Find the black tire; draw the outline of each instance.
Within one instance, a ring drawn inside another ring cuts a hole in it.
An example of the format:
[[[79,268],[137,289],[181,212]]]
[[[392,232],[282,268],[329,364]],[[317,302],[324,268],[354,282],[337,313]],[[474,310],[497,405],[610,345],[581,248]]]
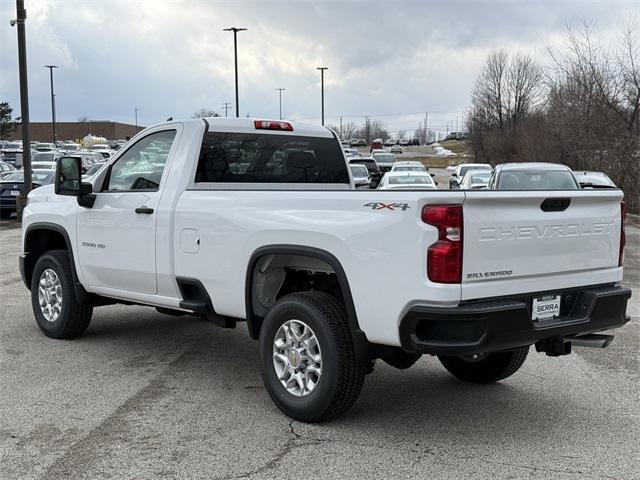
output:
[[[74,287],[69,254],[66,250],[53,250],[47,252],[37,260],[33,273],[31,283],[31,292],[32,306],[37,324],[44,334],[49,337],[59,339],[70,339],[80,336],[87,328],[91,320],[93,307],[81,304],[77,300]],[[43,314],[40,306],[38,293],[40,277],[47,268],[53,270],[59,279],[62,293],[62,305],[58,317],[53,321],[48,321]]]
[[[363,386],[367,365],[356,357],[344,307],[335,297],[323,292],[304,292],[290,294],[281,298],[265,317],[260,334],[260,364],[264,384],[273,402],[289,417],[305,422],[316,422],[330,419],[348,410],[356,401]],[[287,391],[278,379],[273,362],[273,344],[277,331],[283,323],[293,319],[303,321],[312,329],[316,336],[322,353],[322,373],[315,389],[306,396],[297,397]]]
[[[526,359],[529,349],[529,345],[515,350],[489,353],[477,360],[455,356],[439,356],[439,359],[443,366],[453,375],[461,380],[473,383],[483,384],[496,382],[506,378],[512,375],[522,366]]]

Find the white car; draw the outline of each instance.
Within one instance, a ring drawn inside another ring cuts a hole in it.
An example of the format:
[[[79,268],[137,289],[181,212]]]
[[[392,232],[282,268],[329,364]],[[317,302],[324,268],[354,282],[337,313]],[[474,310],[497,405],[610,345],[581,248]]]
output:
[[[413,189],[430,190],[436,190],[437,186],[430,174],[426,171],[420,172],[411,171],[407,172],[389,172],[384,175],[379,185],[378,189],[383,190]]]
[[[343,148],[344,153],[347,158],[354,158],[361,157],[360,151],[358,149],[352,148]]]
[[[427,172],[428,170],[421,162],[415,161],[396,161],[393,165],[391,172],[397,172],[395,171],[405,172],[409,171],[416,172]]]
[[[31,160],[33,162],[51,162],[56,163],[54,162],[64,154],[57,151],[45,151],[43,152],[38,152],[32,155]]]
[[[466,163],[457,165],[452,173],[449,181],[450,185],[450,189],[458,189],[459,185],[467,171],[474,170],[487,170],[491,172],[492,168],[490,164],[474,163]]]
[[[349,166],[351,171],[355,187],[357,188],[362,187],[369,187],[371,183],[371,177],[368,170],[366,166],[361,164],[350,164]]]
[[[390,152],[396,154],[402,154],[403,152],[402,147],[399,145],[394,145],[390,148]]]
[[[467,171],[460,184],[459,188],[463,190],[484,189],[488,187],[489,182],[491,175],[491,171],[486,169],[484,170],[473,170]]]
[[[198,315],[223,328],[248,328],[248,337],[259,342],[259,349],[239,349],[237,358],[217,358],[217,362],[236,362],[238,369],[247,370],[246,351],[255,351],[266,390],[277,407],[296,420],[308,422],[328,420],[354,405],[376,358],[398,368],[408,368],[424,354],[435,355],[451,374],[467,382],[488,383],[503,380],[520,369],[531,349],[553,355],[569,354],[573,345],[608,345],[612,336],[592,334],[625,325],[630,290],[620,285],[623,274],[624,222],[621,190],[503,191],[356,190],[342,148],[332,131],[318,125],[259,119],[218,117],[167,122],[144,129],[88,181],[81,181],[81,157],[66,156],[59,160],[55,184],[33,189],[23,213],[19,271],[30,293],[35,322],[45,336],[60,339],[78,337],[89,327],[94,310],[115,303],[151,306],[165,313]],[[420,178],[421,188],[432,180],[427,173],[396,172],[386,174]],[[508,395],[535,395],[522,383]],[[148,161],[150,149],[157,153],[153,164]],[[92,331],[95,338],[107,325]],[[69,341],[57,349],[71,348]]]
[[[572,190],[581,188],[572,171],[568,166],[561,164],[538,162],[528,162],[526,163],[508,163],[497,165],[494,170],[488,185],[488,189],[499,190]]]
[[[396,144],[396,140],[392,138],[390,138],[386,140],[384,142],[385,147],[386,146],[392,146]]]
[[[32,169],[47,170],[55,170],[56,168],[56,162],[54,161],[33,161],[31,164]]]
[[[58,150],[57,146],[53,143],[48,143],[41,142],[37,143],[33,146],[34,150],[38,151],[39,152],[47,152],[56,151]]]
[[[80,144],[74,143],[65,143],[60,146],[59,150],[64,153],[74,153],[79,151],[83,148]]]
[[[88,149],[89,151],[99,153],[103,156],[104,159],[108,159],[115,153],[108,144],[95,144]]]

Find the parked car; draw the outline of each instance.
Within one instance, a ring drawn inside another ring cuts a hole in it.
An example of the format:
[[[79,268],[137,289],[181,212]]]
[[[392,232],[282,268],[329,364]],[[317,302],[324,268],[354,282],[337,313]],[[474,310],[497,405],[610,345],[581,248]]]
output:
[[[565,165],[550,163],[535,163],[508,163],[497,165],[494,170],[488,185],[488,189],[499,190],[572,190],[581,189],[570,168]]]
[[[79,158],[81,162],[82,168],[82,172],[84,173],[93,165],[97,163],[105,163],[105,160],[101,154],[97,152],[85,152],[81,151],[73,154],[65,155],[63,157],[70,157]]]
[[[55,170],[56,166],[56,162],[54,161],[33,161],[31,164],[31,168],[34,170]]]
[[[2,179],[8,175],[16,171],[16,168],[12,165],[6,162],[2,161],[0,161],[0,179]]]
[[[31,158],[32,163],[37,162],[54,162],[59,158],[64,155],[62,152],[56,151],[41,151],[43,152],[38,152],[34,154]]]
[[[459,186],[459,188],[463,190],[484,189],[488,188],[488,184],[491,176],[491,171],[486,169],[484,170],[469,170],[464,176]]]
[[[406,139],[401,139],[399,143],[402,146],[408,146],[410,144],[410,140]]]
[[[164,313],[198,315],[223,328],[247,327],[248,334],[234,337],[258,340],[258,349],[238,346],[239,356],[214,360],[236,365],[243,378],[253,378],[243,352],[255,350],[264,386],[276,406],[298,422],[327,421],[354,406],[376,358],[396,368],[408,368],[424,354],[437,355],[442,366],[462,382],[491,384],[515,374],[533,350],[553,356],[570,354],[575,345],[607,346],[612,340],[609,330],[624,326],[630,319],[626,312],[631,291],[620,284],[624,254],[624,208],[621,190],[542,192],[382,191],[354,191],[342,148],[331,132],[317,125],[255,119],[210,118],[168,122],[145,128],[89,182],[80,183],[80,159],[66,156],[59,160],[55,184],[34,189],[23,213],[18,270],[30,294],[34,321],[44,335],[56,339],[78,338],[89,327],[94,310],[113,303],[153,306]],[[543,374],[529,390],[524,382],[501,397],[499,389],[491,392],[497,403],[522,401],[538,394],[546,381]],[[157,169],[148,172],[147,149],[161,141],[167,156],[156,159]],[[421,390],[424,375],[405,376],[405,389]],[[486,414],[486,402],[471,400],[463,406],[475,405],[477,415]],[[71,355],[78,349],[66,341],[55,348]],[[420,176],[429,181],[428,173],[400,172],[386,175]],[[539,358],[527,371],[534,374],[545,360]],[[384,408],[406,408],[407,403],[389,404]],[[94,329],[91,342],[99,341],[100,329]],[[544,414],[558,413],[553,405]]]
[[[76,143],[65,143],[60,146],[59,150],[64,153],[72,153],[80,151],[82,148],[82,146]]]
[[[12,213],[15,213],[17,206],[16,199],[22,190],[24,183],[24,176],[22,171],[17,171],[8,175],[0,181],[0,219],[8,219]],[[55,170],[40,170],[34,169],[32,172],[32,188],[36,188],[53,183]]]
[[[33,147],[37,152],[50,152],[57,151],[58,147],[53,143],[38,142],[40,143],[36,143]]]
[[[380,169],[382,173],[390,171],[396,161],[395,154],[389,153],[385,150],[380,150],[378,151],[374,151],[371,156],[374,158]]]
[[[573,171],[575,177],[579,184],[581,188],[617,188],[614,182],[605,173],[597,171],[581,171],[579,172]]]
[[[3,155],[3,161],[12,165],[16,167],[22,167],[22,160],[23,148],[21,142],[10,142],[4,146],[2,151]]]
[[[108,144],[95,144],[88,148],[89,151],[94,152],[100,153],[104,158],[105,159],[109,159],[112,155],[114,152]]]
[[[360,157],[361,155],[359,150],[354,148],[344,148],[343,150],[347,158]]]
[[[463,178],[466,173],[471,170],[486,170],[491,171],[492,167],[488,164],[476,163],[466,163],[457,165],[452,173],[449,181],[450,189],[459,189],[459,184]]]
[[[397,145],[393,145],[390,149],[390,152],[396,154],[402,154],[403,152],[403,150],[401,146],[396,144]]]
[[[360,164],[365,165],[368,170],[371,177],[371,181],[377,185],[379,182],[382,175],[380,168],[373,157],[360,157],[348,159],[350,165],[356,164]]]
[[[384,143],[382,139],[380,138],[376,138],[372,142],[371,141],[370,152],[372,152],[378,149],[384,149]]]
[[[353,138],[349,140],[349,145],[350,147],[354,147],[358,146],[359,139]]]
[[[396,144],[396,140],[392,138],[389,138],[385,140],[384,145],[387,146],[392,146]]]
[[[93,176],[96,173],[107,163],[105,162],[101,162],[99,163],[95,163],[86,169],[86,170],[82,175],[83,179]]]
[[[378,189],[383,190],[411,189],[430,190],[436,190],[437,186],[430,174],[427,172],[388,172],[383,177],[378,188]]]
[[[415,161],[396,161],[393,165],[391,169],[392,172],[400,171],[401,172],[413,171],[416,172],[427,172],[428,170],[421,162]]]
[[[341,140],[340,143],[343,148],[349,148],[351,146],[349,141],[347,140]]]
[[[349,164],[352,175],[355,187],[358,188],[365,187],[369,187],[371,183],[371,176],[366,166],[361,164]]]

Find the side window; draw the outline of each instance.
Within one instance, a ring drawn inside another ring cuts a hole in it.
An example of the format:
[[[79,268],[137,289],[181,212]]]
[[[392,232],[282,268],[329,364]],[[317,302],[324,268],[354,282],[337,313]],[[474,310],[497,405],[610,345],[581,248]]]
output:
[[[111,168],[104,185],[103,191],[134,191],[138,190],[151,191],[157,191],[160,183],[169,152],[176,134],[176,130],[168,130],[151,134],[143,138],[130,147],[117,161]]]
[[[349,183],[349,176],[342,149],[334,137],[308,137],[287,135],[228,133],[207,132],[204,136],[194,182],[279,183]]]

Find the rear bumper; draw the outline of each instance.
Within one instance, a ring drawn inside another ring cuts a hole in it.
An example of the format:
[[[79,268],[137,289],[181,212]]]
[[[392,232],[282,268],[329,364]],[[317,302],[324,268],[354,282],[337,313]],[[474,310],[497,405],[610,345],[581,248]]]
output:
[[[566,291],[562,295],[561,317],[542,321],[532,321],[531,316],[531,307],[534,294],[513,299],[488,299],[481,302],[471,302],[452,308],[417,306],[411,309],[400,322],[400,338],[403,349],[410,352],[450,355],[464,355],[510,349],[533,344],[544,339],[590,333],[620,327],[630,320],[626,315],[626,305],[632,291],[622,287],[595,287],[579,290]]]

